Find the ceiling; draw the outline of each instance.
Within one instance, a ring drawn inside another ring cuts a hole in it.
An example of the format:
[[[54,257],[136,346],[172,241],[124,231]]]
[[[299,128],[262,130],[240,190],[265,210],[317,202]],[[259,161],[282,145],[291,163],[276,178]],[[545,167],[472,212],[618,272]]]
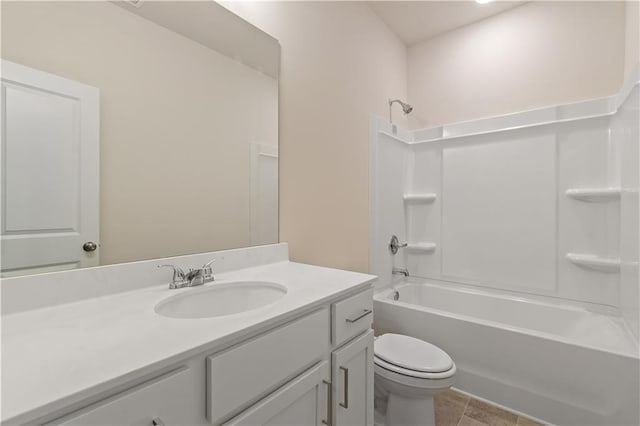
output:
[[[486,4],[479,4],[472,0],[451,0],[449,1],[367,1],[369,6],[387,25],[408,46],[471,23],[475,22],[525,3],[525,1],[497,1]]]

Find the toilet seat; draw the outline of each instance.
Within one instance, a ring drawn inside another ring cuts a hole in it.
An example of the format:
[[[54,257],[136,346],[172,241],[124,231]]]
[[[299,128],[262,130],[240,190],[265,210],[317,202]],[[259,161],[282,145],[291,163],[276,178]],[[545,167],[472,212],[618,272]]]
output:
[[[378,367],[388,372],[384,375],[390,378],[394,375],[404,376],[408,378],[427,380],[438,380],[450,378],[455,375],[456,371],[455,363],[449,370],[441,372],[434,373],[422,372],[404,368],[387,362],[384,360],[374,355],[374,367]],[[395,380],[401,381],[400,376]]]
[[[400,374],[417,378],[439,378],[448,377],[455,373],[455,366],[450,356],[440,348],[427,342],[408,336],[388,333],[378,337],[374,345],[374,360],[376,364],[387,370]]]

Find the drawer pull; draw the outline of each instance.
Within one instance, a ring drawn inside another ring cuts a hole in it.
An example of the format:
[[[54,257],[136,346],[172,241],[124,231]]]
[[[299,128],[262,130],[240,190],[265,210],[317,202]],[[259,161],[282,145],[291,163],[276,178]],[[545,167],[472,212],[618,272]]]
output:
[[[354,318],[347,318],[346,321],[348,323],[354,323],[372,313],[373,311],[370,309],[365,309],[363,312]]]
[[[344,403],[339,403],[339,405],[346,409],[348,409],[348,405],[349,385],[349,372],[348,368],[340,366],[339,368],[344,372],[344,384],[343,397]]]
[[[165,426],[165,423],[158,417],[157,417],[152,420],[152,422],[153,426]]]
[[[331,415],[332,393],[332,386],[331,382],[324,380],[322,380],[323,383],[327,385],[327,392],[326,413],[326,420],[324,419],[322,420],[322,424],[329,426],[331,426]]]

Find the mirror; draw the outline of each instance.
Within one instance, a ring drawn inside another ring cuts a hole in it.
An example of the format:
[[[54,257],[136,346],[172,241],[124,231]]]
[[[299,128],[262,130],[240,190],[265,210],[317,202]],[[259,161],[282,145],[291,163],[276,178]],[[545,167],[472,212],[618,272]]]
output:
[[[278,242],[278,76],[280,48],[277,41],[216,3],[195,1],[132,2],[2,2],[2,102],[4,110],[2,129],[2,275],[6,276],[116,263],[273,243]]]

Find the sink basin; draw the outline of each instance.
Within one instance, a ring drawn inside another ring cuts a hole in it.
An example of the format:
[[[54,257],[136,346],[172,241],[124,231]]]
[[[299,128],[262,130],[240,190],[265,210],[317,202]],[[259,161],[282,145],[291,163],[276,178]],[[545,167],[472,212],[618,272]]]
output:
[[[190,288],[176,295],[163,300],[156,305],[155,312],[166,317],[177,318],[190,318],[188,319],[219,317],[251,311],[269,305],[284,297],[287,292],[286,287],[275,283],[256,281],[239,281],[235,282],[215,283],[198,288]]]

